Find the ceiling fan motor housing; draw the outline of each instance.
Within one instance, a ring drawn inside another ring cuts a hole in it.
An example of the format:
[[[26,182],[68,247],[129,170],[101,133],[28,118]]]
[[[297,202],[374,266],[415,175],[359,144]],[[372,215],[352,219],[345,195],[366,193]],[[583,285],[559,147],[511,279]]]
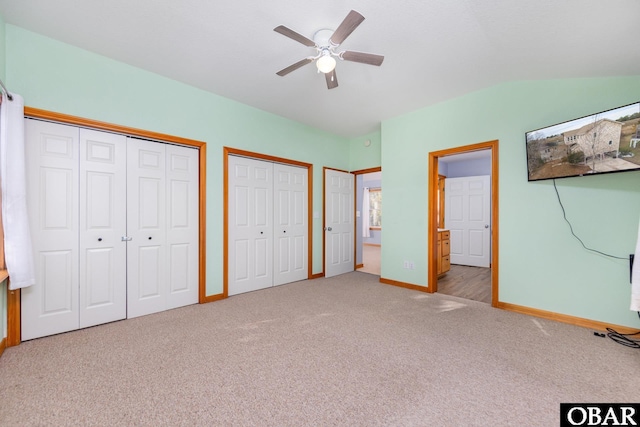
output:
[[[335,30],[327,29],[323,29],[316,31],[313,37],[313,41],[315,42],[317,47],[321,49],[324,48],[331,48],[336,47],[330,42],[330,38],[333,34]]]

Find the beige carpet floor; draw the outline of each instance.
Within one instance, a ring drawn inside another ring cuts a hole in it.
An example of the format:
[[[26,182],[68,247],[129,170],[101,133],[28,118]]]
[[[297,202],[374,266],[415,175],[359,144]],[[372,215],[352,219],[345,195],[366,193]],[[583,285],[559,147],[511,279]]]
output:
[[[607,339],[595,337],[590,330],[495,309],[485,304],[438,294],[428,294],[381,284],[376,276],[355,272],[338,277],[300,282],[236,296],[215,303],[197,305],[35,340],[7,349],[0,359],[0,425],[7,426],[550,426],[559,425],[559,402],[640,402],[640,353]]]

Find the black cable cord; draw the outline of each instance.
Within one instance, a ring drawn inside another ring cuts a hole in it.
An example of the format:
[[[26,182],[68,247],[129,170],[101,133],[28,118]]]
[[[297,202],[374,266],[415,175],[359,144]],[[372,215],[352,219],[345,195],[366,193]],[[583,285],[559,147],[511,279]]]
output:
[[[629,338],[630,336],[640,335],[640,331],[633,333],[627,334],[623,334],[618,332],[611,328],[607,328],[607,336],[615,342],[617,343],[631,348],[640,349],[640,340]],[[638,313],[640,318],[640,311],[639,313]]]
[[[637,349],[640,349],[640,340],[629,338],[631,336],[640,335],[640,331],[629,334],[623,334],[618,332],[611,328],[606,328],[607,332],[607,336],[615,342],[625,346]],[[571,233],[581,244],[586,250],[600,254],[604,256],[616,259],[627,260],[627,257],[620,257],[609,254],[587,247],[581,239],[576,235],[570,222],[567,218],[565,209],[563,205],[557,188],[555,179],[553,179],[553,183],[557,198],[563,213],[563,217],[569,226]],[[640,318],[640,311],[637,313]]]
[[[640,340],[629,338],[630,336],[640,335],[640,331],[633,333],[625,334],[618,332],[611,328],[606,328],[607,332],[607,336],[615,342],[617,343],[631,348],[640,349]],[[636,313],[640,319],[640,311]]]
[[[624,260],[628,260],[628,257],[620,257],[606,253],[602,252],[598,250],[587,247],[583,241],[576,235],[570,222],[567,218],[565,209],[561,200],[556,184],[556,180],[553,178],[553,183],[554,187],[563,215],[564,219],[568,224],[572,235],[580,242],[584,249],[596,253],[600,254],[604,256],[616,259]]]

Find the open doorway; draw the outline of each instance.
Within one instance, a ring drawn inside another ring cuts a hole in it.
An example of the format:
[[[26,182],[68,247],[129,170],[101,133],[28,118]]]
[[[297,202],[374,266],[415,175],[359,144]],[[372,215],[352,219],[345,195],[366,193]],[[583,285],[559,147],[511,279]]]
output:
[[[497,140],[429,153],[429,227],[428,292],[438,292],[497,305],[498,300],[498,250],[497,246],[498,226],[498,149]]]
[[[382,176],[381,167],[352,172],[356,175],[356,234],[356,244],[355,269],[358,271],[379,276],[381,275],[382,213]]]

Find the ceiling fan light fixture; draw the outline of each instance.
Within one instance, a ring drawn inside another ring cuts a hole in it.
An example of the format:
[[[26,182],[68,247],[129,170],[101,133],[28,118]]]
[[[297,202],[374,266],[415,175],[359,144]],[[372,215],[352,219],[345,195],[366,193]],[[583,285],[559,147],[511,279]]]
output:
[[[319,29],[311,39],[283,25],[278,26],[273,30],[305,46],[314,48],[317,52],[317,56],[309,56],[275,73],[282,77],[310,63],[315,61],[318,71],[324,73],[328,89],[336,88],[338,84],[335,70],[337,59],[377,66],[382,64],[385,56],[355,51],[346,51],[336,52],[336,48],[341,45],[348,36],[363,22],[364,18],[360,13],[351,10],[335,31],[330,29]]]
[[[316,61],[317,69],[321,72],[326,74],[331,72],[335,69],[336,65],[336,60],[328,54],[323,55]]]

